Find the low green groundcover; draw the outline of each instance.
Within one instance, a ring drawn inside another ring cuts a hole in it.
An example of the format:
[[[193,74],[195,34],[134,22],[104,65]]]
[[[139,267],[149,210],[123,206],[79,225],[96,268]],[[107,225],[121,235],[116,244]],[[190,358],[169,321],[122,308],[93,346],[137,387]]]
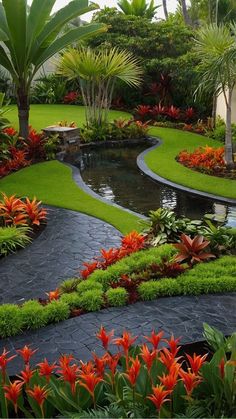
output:
[[[121,306],[131,302],[134,294],[136,300],[151,300],[160,297],[165,297],[177,295],[196,295],[212,293],[236,292],[236,256],[224,256],[212,262],[198,264],[176,278],[162,278],[158,275],[151,280],[136,282],[135,293],[133,288],[130,293],[119,282],[123,275],[129,276],[141,272],[140,276],[145,276],[145,271],[148,266],[172,259],[176,252],[172,245],[166,244],[159,247],[143,250],[126,257],[104,270],[97,270],[84,281],[78,278],[65,281],[61,286],[62,295],[59,299],[42,306],[37,300],[28,301],[21,306],[10,304],[0,305],[0,334],[2,338],[18,334],[23,330],[40,328],[48,324],[58,322],[69,318],[72,310],[79,310],[81,314],[85,312],[96,311],[109,306]]]

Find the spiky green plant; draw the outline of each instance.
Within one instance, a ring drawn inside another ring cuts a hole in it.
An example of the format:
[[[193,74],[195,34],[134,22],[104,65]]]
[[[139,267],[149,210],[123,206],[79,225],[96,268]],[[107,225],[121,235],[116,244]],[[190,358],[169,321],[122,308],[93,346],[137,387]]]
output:
[[[143,17],[147,17],[145,18],[151,19],[155,16],[156,12],[156,11],[160,6],[161,5],[155,6],[154,1],[155,0],[151,0],[149,4],[146,0],[121,0],[117,2],[119,7],[123,12],[124,14],[129,15],[133,15]]]
[[[10,226],[6,227],[0,227],[0,255],[6,256],[9,253],[13,252],[19,248],[23,248],[28,244],[31,242],[31,238],[28,236],[31,230],[29,227],[21,226],[23,227]]]

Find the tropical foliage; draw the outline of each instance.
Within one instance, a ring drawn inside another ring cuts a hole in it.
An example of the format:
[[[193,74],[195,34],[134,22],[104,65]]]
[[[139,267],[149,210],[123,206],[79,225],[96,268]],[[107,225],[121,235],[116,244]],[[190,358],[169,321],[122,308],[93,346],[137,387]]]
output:
[[[210,173],[214,173],[215,170],[219,172],[224,170],[225,166],[224,155],[224,147],[216,148],[207,146],[203,147],[200,147],[192,152],[189,152],[186,150],[181,151],[177,157],[178,161],[187,167],[196,169],[203,172]]]
[[[18,350],[16,354],[11,354],[5,349],[0,356],[0,366],[3,385],[0,397],[1,417],[18,417],[22,415],[26,417],[55,417],[59,415],[66,417],[126,417],[131,414],[140,417],[191,417],[235,417],[235,388],[234,384],[235,368],[235,333],[226,340],[219,331],[204,324],[204,335],[210,346],[210,352],[205,352],[199,355],[186,353],[180,345],[180,338],[171,337],[166,339],[163,331],[152,330],[151,334],[142,337],[143,344],[134,347],[137,337],[125,330],[120,337],[114,337],[114,330],[108,332],[102,326],[97,334],[105,353],[99,356],[94,353],[93,359],[85,363],[79,362],[71,355],[61,355],[57,362],[50,363],[45,359],[37,364],[36,368],[32,367],[33,358],[37,350],[26,346]],[[10,380],[7,373],[8,364],[17,356],[22,358],[24,367],[16,379]],[[114,347],[111,353],[111,343]]]
[[[77,17],[85,13],[96,9],[98,7],[93,3],[89,5],[88,0],[74,0],[62,9],[52,15],[51,12],[57,0],[33,0],[31,6],[27,6],[27,0],[3,0],[0,6],[0,25],[1,29],[0,36],[1,45],[0,50],[0,65],[9,72],[16,87],[17,102],[19,114],[20,135],[25,138],[28,138],[29,112],[29,95],[31,83],[35,75],[42,65],[55,54],[70,44],[74,42],[96,34],[104,30],[104,26],[99,24],[94,23],[67,30],[66,34],[63,30],[68,22]]]
[[[157,10],[160,6],[155,6],[155,2],[154,0],[150,0],[149,5],[147,1],[148,0],[122,0],[118,1],[118,6],[122,11],[125,15],[133,15],[141,17],[144,17],[148,19],[152,19],[155,15]]]
[[[96,51],[90,48],[80,48],[82,49],[69,48],[63,55],[60,60],[58,67],[58,73],[71,79],[78,79],[83,100],[86,107],[86,115],[87,125],[100,125],[107,122],[108,112],[111,106],[113,97],[114,89],[118,81],[122,81],[129,86],[138,87],[141,81],[142,71],[137,59],[133,57],[130,53],[124,50],[119,50],[115,48]]]

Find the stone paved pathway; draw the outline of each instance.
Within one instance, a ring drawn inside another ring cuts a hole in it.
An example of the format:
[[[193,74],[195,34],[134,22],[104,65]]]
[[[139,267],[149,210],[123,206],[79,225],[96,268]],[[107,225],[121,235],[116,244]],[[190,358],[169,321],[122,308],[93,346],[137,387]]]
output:
[[[17,349],[26,344],[32,344],[32,348],[40,348],[34,358],[34,364],[46,357],[51,361],[56,360],[61,353],[73,353],[76,358],[85,361],[91,359],[91,351],[95,351],[98,355],[102,353],[100,342],[94,337],[102,323],[109,330],[114,328],[117,336],[126,328],[135,335],[146,335],[154,328],[164,330],[167,336],[173,332],[176,336],[182,336],[182,344],[202,340],[202,323],[206,322],[220,329],[225,335],[230,334],[236,330],[236,312],[235,307],[236,293],[229,295],[205,295],[198,297],[187,296],[183,297],[162,298],[155,301],[136,304],[121,308],[112,308],[74,318],[58,324],[11,338],[0,341],[0,353],[4,347],[9,350]],[[13,374],[19,371],[22,366],[18,359],[11,362],[9,372]]]
[[[74,276],[79,268],[81,268],[83,262],[87,261],[94,257],[102,247],[108,248],[119,245],[120,241],[120,234],[115,228],[101,220],[76,212],[60,208],[56,208],[50,207],[47,226],[40,236],[24,249],[16,253],[9,256],[5,259],[0,259],[0,304],[20,302],[31,298],[44,297],[46,291],[55,289],[60,282],[64,279]]]

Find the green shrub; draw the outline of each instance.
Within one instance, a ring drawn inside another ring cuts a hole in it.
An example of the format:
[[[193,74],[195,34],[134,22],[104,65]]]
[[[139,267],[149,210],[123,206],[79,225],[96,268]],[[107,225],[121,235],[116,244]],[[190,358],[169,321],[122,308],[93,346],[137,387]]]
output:
[[[13,304],[5,304],[0,306],[0,336],[3,338],[10,336],[17,335],[15,334],[20,333],[23,326],[22,319],[20,314],[20,310],[18,306]]]
[[[30,231],[30,227],[23,227],[9,226],[7,227],[0,227],[0,255],[6,255],[11,252],[13,252],[19,248],[24,248],[27,244],[31,242],[31,239],[28,235]]]
[[[119,307],[119,306],[123,306],[127,303],[128,297],[128,293],[125,288],[119,287],[115,288],[110,288],[106,293],[107,300],[110,306]]]
[[[166,244],[159,247],[153,248],[148,249],[137,252],[129,256],[124,258],[113,265],[109,267],[105,270],[97,270],[90,275],[89,280],[101,283],[105,290],[109,288],[109,284],[112,282],[118,281],[123,274],[130,274],[136,271],[141,271],[146,269],[148,265],[155,263],[157,264],[161,262],[163,258],[170,260],[176,252],[173,246]]]
[[[179,284],[177,279],[170,279],[166,278],[168,279],[162,279],[158,281],[154,281],[144,282],[138,286],[138,292],[142,300],[152,300],[158,297],[167,296],[172,296],[181,294],[181,288]]]
[[[103,289],[102,284],[98,282],[92,281],[89,279],[85,280],[84,280],[78,284],[77,288],[77,292],[80,294],[82,294],[87,291],[92,290],[97,290],[101,291]]]
[[[80,297],[80,307],[85,310],[88,311],[95,311],[100,310],[104,302],[103,299],[103,291],[96,289],[92,289],[94,290],[89,290],[83,293]]]
[[[54,301],[53,301],[44,307],[45,314],[47,321],[47,323],[51,323],[58,322],[65,320],[69,318],[70,312],[70,310],[69,305],[62,301],[58,300]]]
[[[79,278],[71,278],[62,282],[62,284],[60,286],[60,291],[63,293],[70,293],[76,291],[77,287],[77,286],[81,281],[81,279]]]
[[[46,325],[47,321],[44,308],[38,301],[34,300],[30,300],[26,302],[25,302],[20,310],[20,312],[23,324],[23,327],[29,329],[37,329]]]
[[[76,292],[72,292],[74,293],[70,293],[64,294],[61,296],[60,301],[67,304],[70,308],[70,309],[79,308],[80,308],[80,302],[81,298],[79,294]]]

